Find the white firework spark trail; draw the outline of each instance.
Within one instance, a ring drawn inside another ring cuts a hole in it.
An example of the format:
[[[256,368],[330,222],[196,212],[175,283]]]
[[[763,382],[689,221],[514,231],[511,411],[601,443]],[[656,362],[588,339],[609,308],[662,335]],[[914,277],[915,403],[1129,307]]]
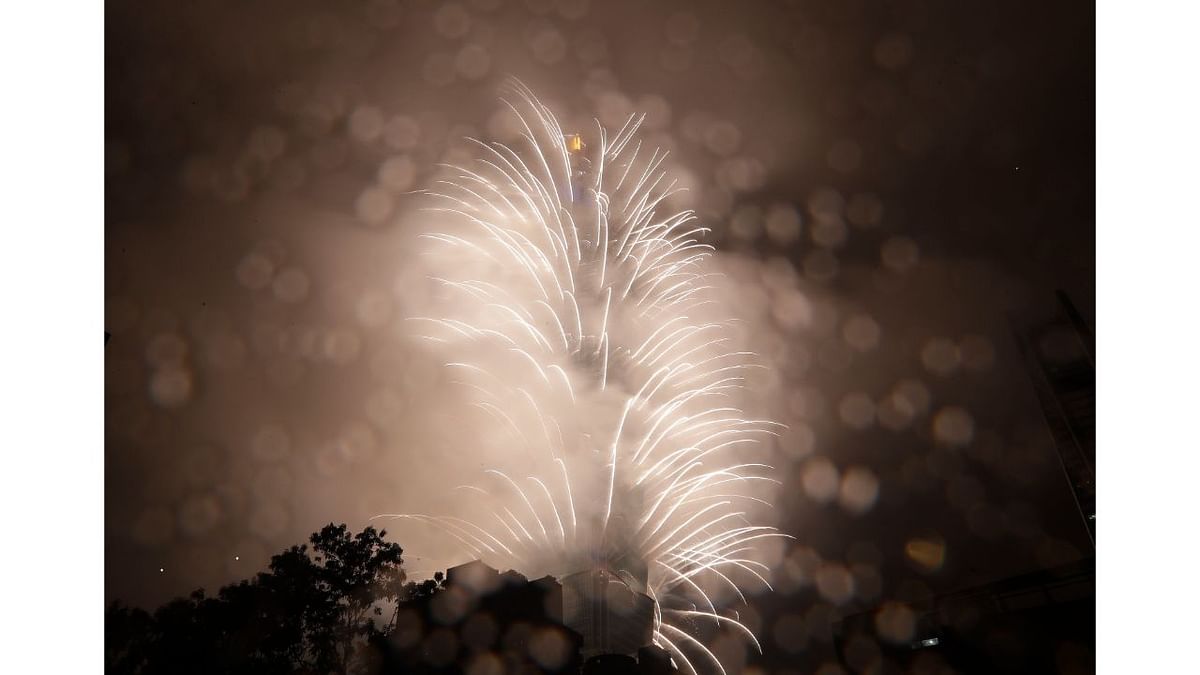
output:
[[[475,140],[479,155],[471,166],[449,167],[452,175],[431,191],[446,226],[424,237],[456,263],[436,280],[446,291],[445,312],[413,320],[429,328],[422,335],[457,355],[446,364],[482,413],[490,416],[537,469],[527,476],[490,468],[484,486],[463,486],[465,495],[482,501],[489,513],[479,520],[417,514],[394,516],[435,524],[480,559],[529,572],[538,568],[558,575],[599,566],[632,580],[644,564],[645,592],[656,600],[655,641],[692,673],[707,663],[724,674],[722,664],[690,629],[702,620],[730,626],[758,644],[748,627],[721,612],[709,591],[723,583],[744,601],[738,580],[755,579],[766,585],[765,566],[750,555],[757,542],[782,535],[769,526],[751,522],[749,513],[772,480],[770,465],[742,460],[740,449],[769,440],[779,425],[746,417],[736,404],[751,354],[731,349],[727,322],[698,320],[704,306],[713,303],[705,260],[713,253],[691,211],[663,214],[664,202],[679,189],[662,168],[668,153],[647,149],[636,136],[643,117],[633,116],[613,135],[596,122],[593,152],[586,153],[524,85],[514,82],[517,104],[508,103],[521,131],[517,147]]]

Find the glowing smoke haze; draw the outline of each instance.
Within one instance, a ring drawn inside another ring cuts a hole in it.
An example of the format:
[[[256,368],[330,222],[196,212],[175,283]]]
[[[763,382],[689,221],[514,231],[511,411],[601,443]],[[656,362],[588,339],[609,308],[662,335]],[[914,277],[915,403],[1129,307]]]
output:
[[[636,135],[642,118],[634,115],[619,130],[581,130],[585,148],[568,148],[569,131],[522,85],[514,83],[511,110],[522,133],[514,145],[478,141],[475,162],[452,168],[430,188],[426,221],[434,225],[419,245],[430,305],[406,321],[444,365],[446,383],[461,390],[461,406],[451,423],[474,432],[459,435],[451,452],[459,469],[445,486],[463,506],[448,512],[411,512],[397,517],[435,527],[460,545],[460,557],[476,557],[535,576],[606,567],[657,600],[655,640],[691,669],[691,653],[722,669],[716,657],[686,629],[700,619],[728,625],[754,639],[748,628],[720,611],[723,598],[741,596],[744,583],[767,585],[767,566],[754,558],[757,542],[782,536],[762,516],[777,482],[769,460],[780,425],[752,416],[743,393],[758,365],[732,313],[723,275],[709,261],[714,249],[702,241],[705,229],[689,210],[675,212],[666,202],[680,190],[665,169],[666,153],[642,143]],[[473,471],[479,480],[466,486],[458,483]]]

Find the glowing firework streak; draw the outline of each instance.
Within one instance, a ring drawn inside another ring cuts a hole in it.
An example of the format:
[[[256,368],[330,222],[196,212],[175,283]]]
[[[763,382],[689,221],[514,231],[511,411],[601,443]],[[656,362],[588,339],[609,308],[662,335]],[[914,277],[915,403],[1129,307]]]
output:
[[[756,542],[781,535],[771,527],[750,523],[745,510],[770,479],[771,466],[742,460],[734,453],[775,433],[773,423],[745,418],[736,403],[749,353],[731,350],[726,323],[696,319],[710,288],[703,264],[711,252],[691,211],[660,215],[665,200],[679,190],[660,168],[668,153],[646,150],[635,138],[643,117],[631,116],[614,136],[596,122],[596,149],[587,162],[579,136],[565,136],[556,118],[522,84],[512,84],[522,108],[507,102],[521,128],[519,148],[473,140],[481,154],[471,167],[455,167],[433,192],[446,226],[425,236],[457,268],[482,270],[478,278],[448,274],[435,278],[447,294],[445,314],[417,320],[435,332],[423,336],[456,354],[446,365],[484,411],[545,469],[525,478],[492,468],[493,489],[471,488],[489,505],[489,522],[411,514],[405,518],[439,525],[473,555],[524,570],[543,567],[558,574],[599,566],[630,579],[638,576],[621,562],[636,559],[647,568],[644,591],[656,601],[654,640],[693,673],[692,655],[725,671],[712,652],[687,630],[697,618],[731,626],[758,644],[744,624],[720,613],[709,591],[724,583],[744,600],[738,579],[756,579],[765,585],[765,566],[747,557]]]

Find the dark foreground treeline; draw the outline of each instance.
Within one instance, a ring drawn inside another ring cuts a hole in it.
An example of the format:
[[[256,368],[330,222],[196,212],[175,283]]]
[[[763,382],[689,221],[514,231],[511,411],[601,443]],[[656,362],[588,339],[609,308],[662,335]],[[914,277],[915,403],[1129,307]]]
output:
[[[167,674],[214,674],[353,673],[374,671],[371,644],[377,644],[394,631],[398,607],[435,594],[443,585],[443,575],[418,583],[408,581],[404,572],[401,546],[382,540],[385,533],[370,527],[355,535],[344,525],[330,524],[311,536],[308,544],[291,547],[271,559],[268,570],[251,579],[225,587],[212,597],[197,589],[190,597],[173,600],[151,613],[115,602],[106,610],[105,660],[107,673],[152,675]]]

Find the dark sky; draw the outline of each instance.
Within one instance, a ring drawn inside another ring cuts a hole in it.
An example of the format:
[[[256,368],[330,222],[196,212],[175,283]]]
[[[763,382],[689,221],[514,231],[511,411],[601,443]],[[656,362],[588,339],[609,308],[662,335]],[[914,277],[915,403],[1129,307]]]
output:
[[[692,202],[721,252],[769,288],[782,274],[809,300],[813,316],[800,331],[774,326],[783,377],[782,523],[795,536],[778,594],[757,603],[765,648],[822,663],[827,617],[891,599],[905,600],[1066,562],[1091,553],[1005,320],[1066,290],[1090,322],[1094,314],[1094,7],[1082,2],[613,2],[553,0],[142,3],[114,0],[106,5],[106,323],[106,596],[145,605],[249,576],[276,552],[332,520],[361,527],[369,516],[420,502],[412,482],[438,471],[415,447],[436,429],[420,393],[430,364],[401,348],[388,329],[406,313],[405,252],[396,235],[416,216],[413,195],[443,159],[462,153],[462,135],[490,136],[497,128],[499,85],[507,75],[522,78],[568,122],[645,111],[650,139],[672,149],[672,169],[686,177]],[[853,498],[859,479],[878,484],[878,497],[859,508]],[[418,573],[421,543],[396,535]],[[924,564],[911,553],[929,546],[944,555],[940,564]],[[799,215],[799,240],[785,232]],[[788,323],[777,305],[765,313]]]

